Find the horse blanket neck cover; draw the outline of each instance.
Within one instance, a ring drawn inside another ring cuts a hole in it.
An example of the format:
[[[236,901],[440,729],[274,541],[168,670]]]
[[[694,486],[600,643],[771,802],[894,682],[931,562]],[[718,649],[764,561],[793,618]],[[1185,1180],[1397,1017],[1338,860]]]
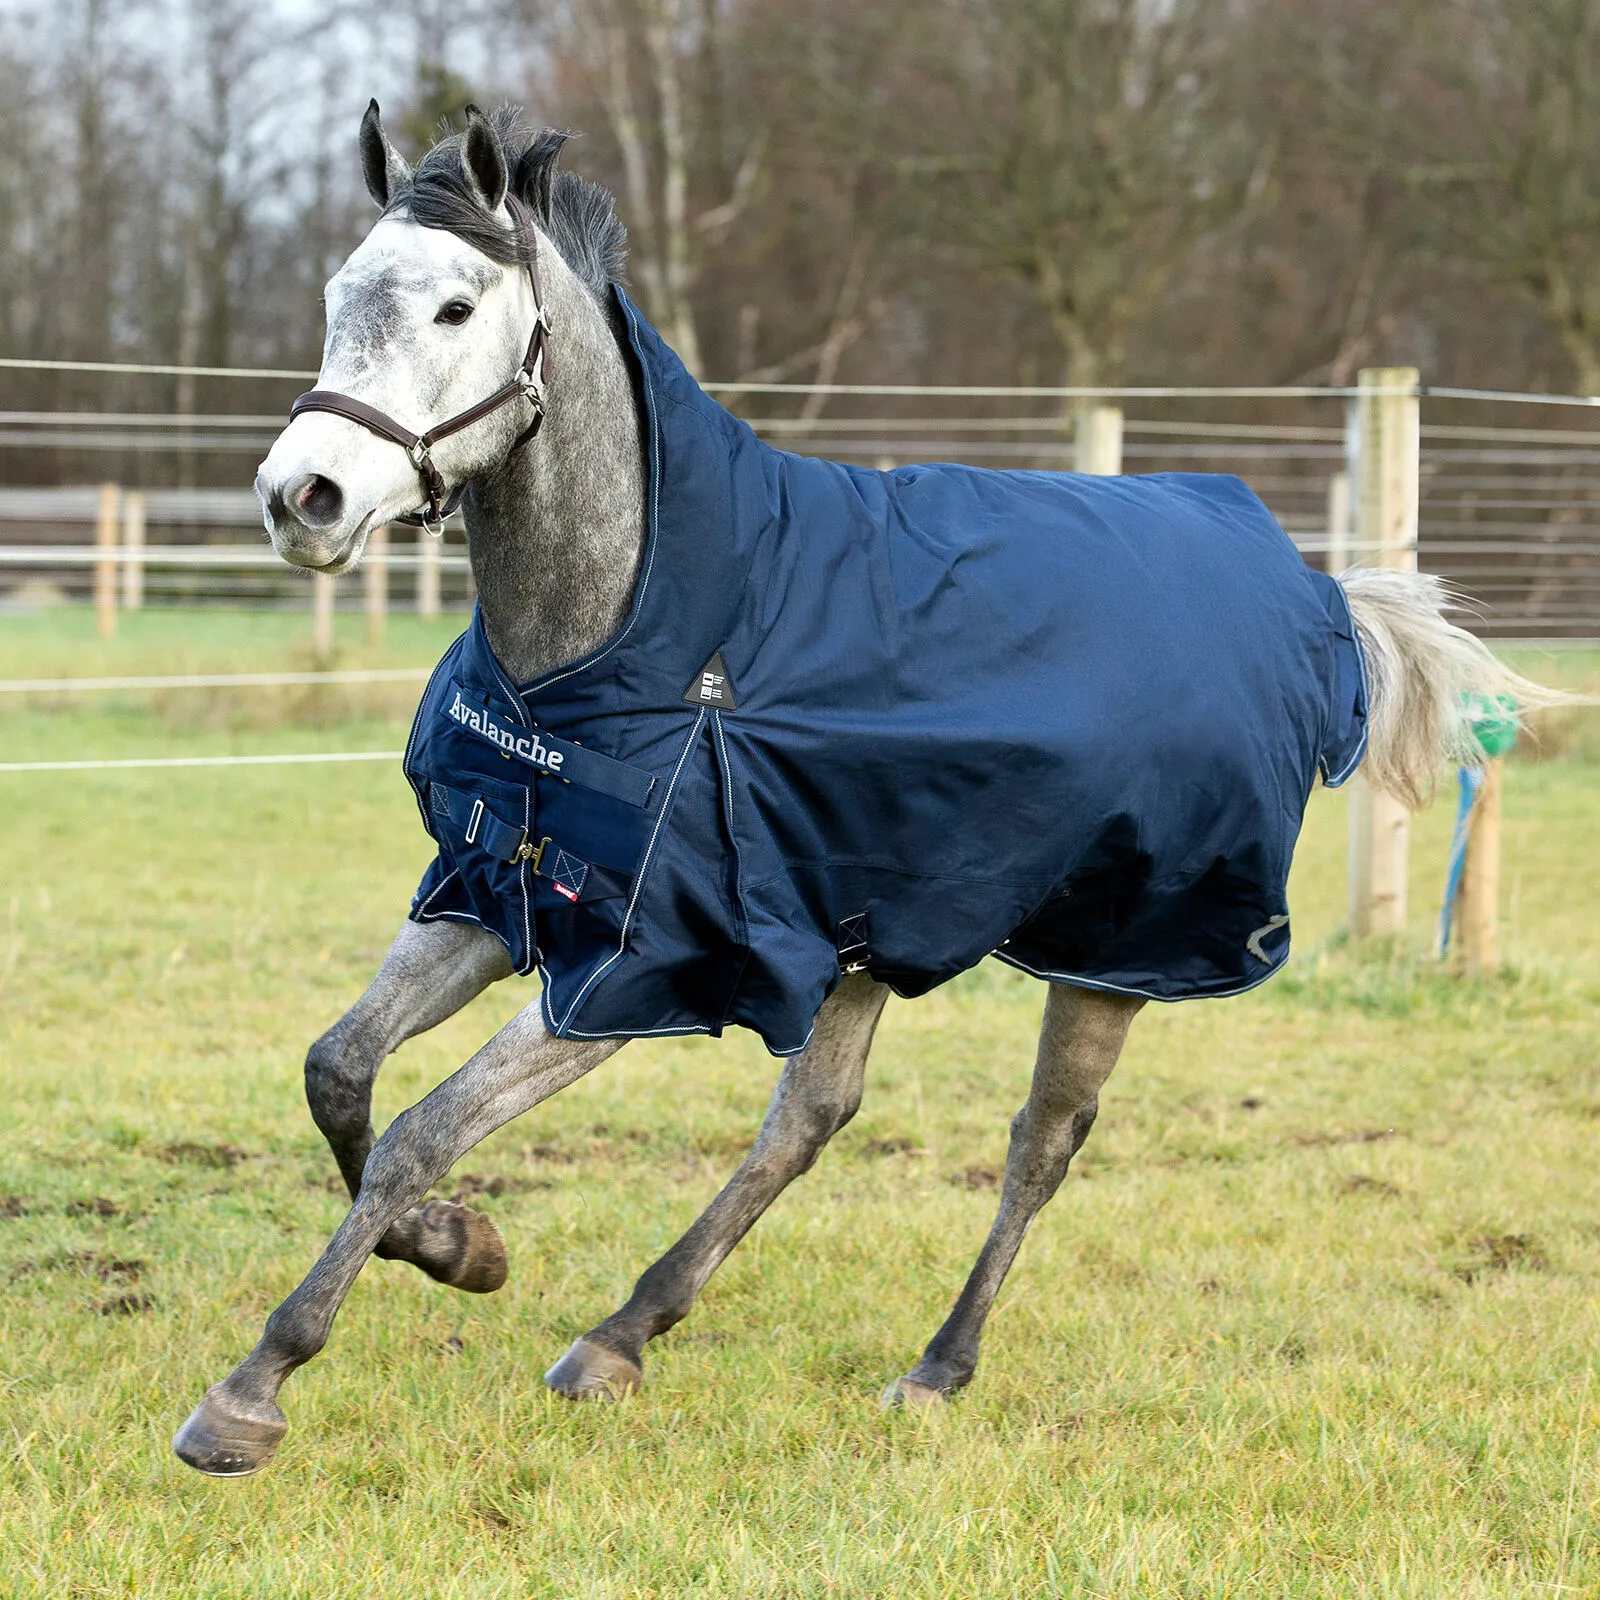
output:
[[[1273,974],[1289,953],[1286,875],[1314,777],[1343,782],[1365,750],[1364,665],[1342,589],[1308,567],[1254,493],[1233,477],[1171,474],[1116,478],[919,464],[882,473],[776,451],[707,395],[619,292],[646,417],[649,529],[633,608],[617,635],[589,655],[524,686],[507,679],[477,615],[437,668],[417,713],[404,764],[437,849],[410,914],[480,923],[504,942],[519,972],[541,971],[545,1020],[556,1035],[588,1038],[756,1030],[776,1055],[803,1049],[818,1007],[846,970],[863,970],[911,997],[994,955],[1044,979],[1167,1000],[1241,992]]]

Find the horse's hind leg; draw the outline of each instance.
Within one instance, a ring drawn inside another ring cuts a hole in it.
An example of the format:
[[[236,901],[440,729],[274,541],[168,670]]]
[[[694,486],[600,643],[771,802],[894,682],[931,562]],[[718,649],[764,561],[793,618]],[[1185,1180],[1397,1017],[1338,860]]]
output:
[[[375,1139],[370,1117],[373,1084],[385,1059],[404,1041],[439,1024],[512,970],[502,943],[478,926],[442,920],[428,923],[405,922],[372,983],[355,1005],[309,1049],[305,1064],[306,1095],[314,1120],[328,1141],[353,1201],[360,1192],[363,1171]],[[498,1232],[489,1219],[458,1204],[434,1200],[398,1218],[376,1248],[379,1257],[409,1261],[440,1282],[474,1292],[490,1292],[504,1283],[507,1256]]]
[[[1030,1223],[1064,1180],[1070,1160],[1085,1140],[1095,1119],[1098,1093],[1119,1056],[1130,1021],[1143,1002],[1054,984],[1050,989],[1028,1102],[1013,1120],[999,1213],[951,1315],[931,1340],[917,1366],[885,1390],[884,1405],[928,1406],[969,1383],[975,1370],[984,1322]]]
[[[783,1189],[812,1165],[831,1136],[852,1118],[860,1103],[865,1062],[888,989],[863,975],[847,976],[819,1011],[811,1041],[804,1052],[786,1063],[753,1148],[728,1183],[685,1235],[640,1277],[627,1304],[572,1345],[545,1377],[551,1388],[571,1398],[613,1398],[641,1383],[643,1345],[685,1317],[707,1280]]]

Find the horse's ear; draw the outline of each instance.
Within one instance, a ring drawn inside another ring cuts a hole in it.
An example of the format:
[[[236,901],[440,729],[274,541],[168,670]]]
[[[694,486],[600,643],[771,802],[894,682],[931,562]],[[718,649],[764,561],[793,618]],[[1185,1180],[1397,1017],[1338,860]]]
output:
[[[468,122],[463,147],[463,167],[469,181],[486,210],[492,213],[498,210],[505,198],[508,186],[508,170],[500,139],[483,113],[476,105],[466,106]]]
[[[524,201],[536,218],[547,220],[550,214],[555,176],[560,152],[568,137],[564,131],[545,128],[537,134],[519,159],[511,183],[512,192]]]
[[[380,208],[386,208],[394,197],[411,183],[412,168],[390,143],[381,125],[378,101],[372,98],[361,122],[359,140],[364,179],[369,193]]]

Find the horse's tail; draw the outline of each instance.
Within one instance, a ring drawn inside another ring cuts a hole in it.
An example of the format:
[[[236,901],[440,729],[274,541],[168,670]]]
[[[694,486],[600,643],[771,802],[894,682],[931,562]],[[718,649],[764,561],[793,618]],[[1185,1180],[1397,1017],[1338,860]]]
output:
[[[1379,569],[1351,569],[1340,576],[1365,656],[1369,696],[1368,745],[1362,768],[1371,783],[1415,811],[1428,802],[1443,764],[1481,765],[1486,757],[1472,730],[1473,701],[1502,696],[1512,700],[1519,720],[1534,710],[1582,699],[1532,682],[1509,670],[1482,642],[1448,619],[1447,613],[1464,609],[1449,587],[1434,575]]]

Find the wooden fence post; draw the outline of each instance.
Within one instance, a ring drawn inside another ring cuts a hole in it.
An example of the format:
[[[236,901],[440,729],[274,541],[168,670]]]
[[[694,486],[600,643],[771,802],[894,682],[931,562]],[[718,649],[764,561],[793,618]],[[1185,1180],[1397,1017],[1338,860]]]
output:
[[[441,572],[440,557],[442,540],[431,537],[425,530],[419,529],[417,535],[418,567],[417,590],[417,608],[419,616],[427,618],[436,617],[440,614],[441,586]]]
[[[1350,566],[1350,476],[1348,472],[1338,472],[1329,477],[1327,489],[1327,543],[1325,569],[1328,574],[1336,575]]]
[[[1076,415],[1075,448],[1075,470],[1081,473],[1111,476],[1120,475],[1122,468],[1123,411],[1118,407],[1098,405],[1081,408]]]
[[[315,572],[312,578],[313,657],[319,666],[326,666],[333,658],[335,580],[327,573]]]
[[[1399,570],[1416,571],[1420,483],[1420,404],[1415,392],[1421,375],[1414,368],[1362,369],[1357,382],[1361,393],[1352,399],[1347,438],[1357,558],[1360,562]],[[1359,776],[1351,787],[1349,917],[1352,937],[1395,936],[1405,930],[1409,816],[1401,802],[1376,792]]]
[[[95,567],[94,597],[97,632],[102,639],[114,635],[117,621],[117,566],[114,556],[118,542],[120,499],[120,489],[115,483],[105,483],[100,486],[97,506],[96,547],[106,553],[106,559],[98,560]]]
[[[382,645],[385,636],[388,595],[388,558],[389,530],[387,525],[377,525],[368,535],[364,564],[367,642],[371,645]]]
[[[130,611],[142,609],[145,569],[141,557],[146,541],[146,499],[142,492],[130,491],[122,499],[122,539],[124,560],[122,569],[121,596],[123,609]]]
[[[1473,976],[1496,970],[1499,965],[1498,927],[1497,920],[1501,852],[1502,762],[1493,758],[1485,765],[1483,780],[1470,815],[1468,838],[1455,912],[1460,947],[1466,971]]]

